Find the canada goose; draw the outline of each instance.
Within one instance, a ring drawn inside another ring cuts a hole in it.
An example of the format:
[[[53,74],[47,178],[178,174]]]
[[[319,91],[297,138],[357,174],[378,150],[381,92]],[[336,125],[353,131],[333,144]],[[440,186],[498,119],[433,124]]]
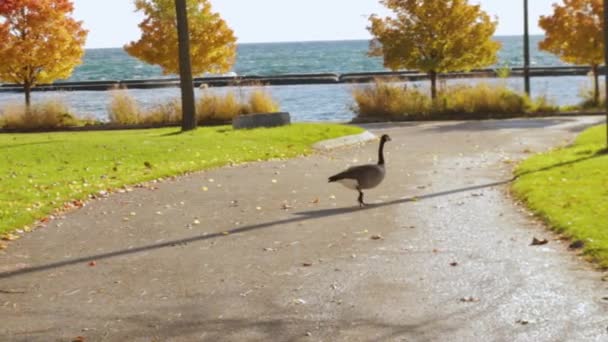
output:
[[[381,136],[378,154],[379,155],[377,164],[371,164],[352,167],[344,171],[329,178],[329,182],[338,182],[350,189],[357,190],[359,194],[358,201],[361,207],[365,206],[366,204],[363,200],[364,195],[362,190],[371,189],[379,185],[383,180],[385,176],[385,162],[383,152],[385,143],[392,140],[387,134]]]

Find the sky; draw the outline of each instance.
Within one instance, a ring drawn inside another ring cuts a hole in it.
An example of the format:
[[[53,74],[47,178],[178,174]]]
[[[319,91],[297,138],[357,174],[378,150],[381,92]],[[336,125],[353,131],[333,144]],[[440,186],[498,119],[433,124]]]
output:
[[[375,13],[382,15],[389,14],[377,0],[211,0],[214,10],[220,14],[234,31],[240,43],[330,40],[359,39],[366,39],[370,37],[366,29],[369,15]],[[89,32],[86,48],[120,47],[129,42],[138,39],[140,33],[137,25],[142,19],[141,15],[134,12],[133,0],[74,0],[75,8],[74,17],[83,21]],[[523,31],[523,0],[470,0],[471,3],[479,3],[485,11],[500,20],[496,35],[521,35]],[[541,34],[542,30],[537,27],[538,16],[552,13],[552,4],[562,0],[529,0],[531,34]]]

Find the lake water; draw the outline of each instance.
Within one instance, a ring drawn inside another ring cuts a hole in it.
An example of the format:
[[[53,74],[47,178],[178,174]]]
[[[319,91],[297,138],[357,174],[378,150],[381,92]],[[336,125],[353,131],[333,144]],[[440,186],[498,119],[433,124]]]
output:
[[[368,41],[354,41],[308,42],[239,44],[237,62],[233,71],[240,75],[275,75],[279,74],[332,72],[337,73],[379,71],[384,71],[381,58],[367,57]],[[268,86],[268,90],[280,103],[283,110],[290,112],[295,121],[345,121],[353,118],[351,91],[355,85],[329,85]],[[156,78],[173,76],[163,76],[159,67],[146,64],[129,56],[121,49],[91,49],[87,51],[82,65],[76,69],[69,81],[116,80]],[[558,105],[574,104],[580,101],[579,94],[582,88],[591,84],[588,77],[539,77],[532,80],[533,95],[546,95]],[[109,92],[34,92],[33,97],[34,102],[49,97],[62,97],[76,112],[102,119],[107,117],[107,106],[109,102]],[[498,64],[493,67],[508,66],[521,66],[523,62],[522,52],[523,44],[521,37],[496,37],[502,44]],[[179,96],[179,90],[175,88],[144,90],[129,90],[142,107],[147,107]],[[533,66],[559,66],[564,65],[557,57],[538,50],[537,46],[542,37],[534,35],[531,39],[531,57]],[[523,89],[523,81],[517,77],[507,79],[485,79],[486,82],[504,82],[511,87],[518,90]],[[0,93],[0,104],[23,101],[23,94],[15,93]],[[231,88],[216,88],[209,91],[223,92]],[[417,86],[426,87],[428,82],[413,82]],[[474,82],[479,80],[453,80],[448,82]],[[235,89],[240,93],[247,93],[247,88]]]

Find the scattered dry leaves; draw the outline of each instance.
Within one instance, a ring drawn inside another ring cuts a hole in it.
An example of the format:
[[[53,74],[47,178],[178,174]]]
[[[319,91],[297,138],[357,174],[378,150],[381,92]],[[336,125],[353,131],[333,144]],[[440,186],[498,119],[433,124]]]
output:
[[[535,237],[534,237],[532,242],[531,245],[532,246],[539,246],[548,244],[550,242],[546,239],[539,239]]]

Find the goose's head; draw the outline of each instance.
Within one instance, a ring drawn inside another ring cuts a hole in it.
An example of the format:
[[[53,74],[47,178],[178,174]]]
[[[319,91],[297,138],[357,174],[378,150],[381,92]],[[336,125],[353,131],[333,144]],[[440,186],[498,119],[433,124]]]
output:
[[[392,140],[390,136],[386,134],[382,135],[380,141],[382,142],[380,143],[385,143],[390,141]]]

